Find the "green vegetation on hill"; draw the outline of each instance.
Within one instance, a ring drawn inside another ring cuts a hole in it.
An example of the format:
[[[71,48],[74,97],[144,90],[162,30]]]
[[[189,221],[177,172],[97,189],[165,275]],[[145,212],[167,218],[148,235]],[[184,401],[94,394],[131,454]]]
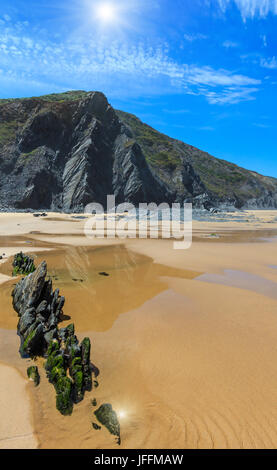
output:
[[[136,140],[141,146],[147,160],[152,166],[167,170],[171,170],[172,171],[181,166],[182,162],[180,158],[180,152],[173,145],[173,139],[171,139],[167,136],[160,133],[143,123],[134,115],[117,110],[116,112],[121,120],[130,127]]]
[[[38,97],[23,98],[5,99],[0,99],[0,106],[9,103],[31,99],[40,99],[44,101],[51,102],[75,101],[83,98],[87,93],[86,91],[79,90],[77,91],[72,91],[61,93],[57,93],[45,95]]]
[[[20,124],[15,120],[11,120],[13,121],[8,121],[0,122],[0,145],[5,145],[13,141],[15,138],[18,128]]]
[[[135,138],[142,148],[148,162],[158,173],[161,178],[168,184],[174,184],[176,188],[176,182],[172,183],[172,177],[169,173],[180,170],[185,162],[190,163],[196,173],[204,184],[206,189],[221,199],[232,198],[235,194],[238,199],[242,199],[262,196],[264,185],[269,190],[276,191],[276,184],[277,180],[273,178],[268,178],[240,167],[224,160],[218,159],[196,148],[177,140],[171,138],[157,131],[144,123],[134,115],[121,111],[117,110],[118,117],[132,130]]]

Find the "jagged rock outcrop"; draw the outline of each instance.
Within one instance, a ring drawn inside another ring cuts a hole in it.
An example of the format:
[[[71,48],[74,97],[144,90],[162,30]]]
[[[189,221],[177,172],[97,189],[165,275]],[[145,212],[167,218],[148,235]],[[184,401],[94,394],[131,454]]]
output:
[[[62,310],[65,301],[64,297],[59,295],[59,289],[56,289],[53,293],[51,280],[46,280],[47,272],[47,267],[46,262],[42,262],[35,271],[19,281],[16,285],[12,293],[13,301],[13,306],[19,317],[18,330],[21,340],[20,352],[23,357],[27,355],[33,356],[38,355],[44,355],[51,340],[57,336],[57,325],[61,318]]]
[[[81,212],[88,203],[99,202],[106,208],[106,194],[116,194],[116,203],[127,202],[135,203],[150,201],[162,201],[170,197],[166,187],[150,170],[139,145],[132,140],[131,133],[121,121],[102,93],[87,93],[81,100],[65,102],[47,102],[41,99],[20,100],[0,106],[0,199],[2,208],[8,207],[20,209],[46,209]],[[10,140],[1,145],[1,127],[16,118],[19,124],[11,133]]]
[[[62,318],[62,311],[65,301],[64,297],[59,295],[59,289],[52,290],[52,281],[46,279],[47,273],[47,266],[45,260],[31,273],[17,283],[12,293],[13,301],[13,306],[19,317],[18,332],[21,341],[20,350],[21,357],[32,357],[41,356],[46,357],[45,368],[50,382],[54,385],[56,392],[56,407],[63,415],[71,415],[73,408],[73,404],[79,402],[83,399],[85,391],[92,390],[92,367],[90,361],[91,344],[89,338],[84,338],[80,345],[75,333],[73,324],[59,330],[58,325]],[[37,367],[31,365],[26,373],[38,386],[39,378]],[[27,255],[21,254],[24,260]]]
[[[266,208],[277,208],[277,180],[244,169],[225,161],[217,159],[198,149],[157,132],[130,114],[114,110],[101,92],[88,93],[77,91],[31,99],[0,100],[0,210],[46,209],[50,210],[82,212],[87,204],[97,202],[106,207],[106,195],[115,194],[116,203],[131,202],[136,205],[140,202],[191,202],[197,207],[209,209],[213,207]]]
[[[194,207],[209,209],[215,207],[224,209],[237,208],[277,208],[277,179],[261,175],[253,171],[247,170],[229,162],[216,158],[205,152],[185,143],[162,134],[141,121],[136,116],[117,110],[118,117],[131,131],[136,141],[140,146],[152,171],[163,181],[174,196],[175,200],[179,202],[192,202]]]

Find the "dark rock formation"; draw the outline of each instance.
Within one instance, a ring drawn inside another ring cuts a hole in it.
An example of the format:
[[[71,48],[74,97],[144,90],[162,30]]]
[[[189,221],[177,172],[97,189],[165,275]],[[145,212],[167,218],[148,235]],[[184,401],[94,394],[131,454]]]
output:
[[[38,386],[40,382],[40,378],[37,366],[30,366],[27,370],[27,374],[28,378],[34,382],[35,386]]]
[[[70,92],[62,94],[28,99],[0,100],[0,200],[2,209],[26,209],[82,212],[87,203],[98,202],[106,206],[106,194],[115,194],[116,203],[131,202],[136,205],[140,202],[192,202],[196,207],[209,209],[213,207],[259,208],[277,208],[277,180],[244,169],[225,161],[217,159],[196,148],[157,132],[134,116],[112,108],[103,94],[98,92]]]
[[[52,291],[52,280],[46,280],[47,272],[46,262],[42,262],[35,271],[19,281],[12,292],[14,309],[19,315],[18,331],[21,341],[20,352],[23,357],[46,356],[45,367],[48,379],[54,385],[56,392],[56,407],[63,415],[71,415],[73,408],[73,403],[78,403],[83,399],[85,391],[92,390],[92,368],[90,361],[91,344],[89,338],[84,338],[80,345],[75,333],[73,324],[59,330],[58,324],[61,319],[65,298],[59,295],[59,289]],[[37,380],[35,368],[30,367],[27,375]]]
[[[20,274],[25,275],[27,275],[35,271],[35,267],[34,260],[33,258],[23,254],[22,251],[14,256],[13,267],[13,271],[12,276],[16,276]]]
[[[92,425],[95,430],[100,430],[101,428],[102,427],[97,424],[93,422],[92,421]]]
[[[12,293],[14,308],[20,318],[18,324],[18,330],[21,340],[20,352],[23,357],[27,356],[44,355],[51,340],[57,336],[57,325],[60,320],[65,299],[59,295],[59,289],[52,291],[52,280],[46,280],[47,272],[47,267],[46,262],[42,262],[35,271],[19,281],[16,285]]]
[[[131,131],[136,141],[140,146],[148,164],[152,171],[166,186],[177,202],[193,202],[193,207],[208,209],[215,207],[225,210],[236,208],[277,208],[277,179],[261,175],[253,171],[249,171],[236,165],[221,159],[216,158],[205,152],[183,142],[169,137],[157,131],[141,121],[136,116],[120,111],[116,111],[119,118]]]
[[[116,436],[118,439],[117,441],[119,445],[121,443],[120,432],[120,425],[115,411],[113,410],[112,405],[108,404],[102,404],[94,413],[99,422],[108,429],[111,434]]]
[[[80,345],[74,333],[74,325],[72,324],[66,328],[58,331],[58,339],[54,339],[50,344],[46,355],[47,359],[45,366],[47,376],[50,382],[54,384],[57,393],[56,402],[57,409],[63,414],[67,415],[72,413],[73,403],[78,403],[83,399],[85,391],[90,391],[92,387],[92,369],[90,363],[90,340],[86,337]]]
[[[0,200],[3,208],[32,209],[46,209],[81,212],[88,203],[99,202],[106,206],[106,194],[115,194],[117,203],[128,201],[134,203],[150,201],[162,201],[168,196],[166,187],[153,175],[146,162],[140,147],[132,138],[132,134],[120,120],[102,92],[85,93],[79,100],[53,102],[42,99],[18,100],[1,104],[0,125]],[[18,123],[11,130],[10,137],[1,142],[1,127],[6,127],[12,121]]]

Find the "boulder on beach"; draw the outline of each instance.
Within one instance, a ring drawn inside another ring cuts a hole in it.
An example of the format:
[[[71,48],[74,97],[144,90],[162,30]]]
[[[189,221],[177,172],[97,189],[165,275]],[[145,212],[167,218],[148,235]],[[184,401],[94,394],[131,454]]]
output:
[[[121,441],[120,436],[120,425],[117,416],[116,412],[113,409],[111,404],[102,404],[94,413],[99,422],[108,429],[111,434],[116,436],[118,439],[118,443],[119,445]]]

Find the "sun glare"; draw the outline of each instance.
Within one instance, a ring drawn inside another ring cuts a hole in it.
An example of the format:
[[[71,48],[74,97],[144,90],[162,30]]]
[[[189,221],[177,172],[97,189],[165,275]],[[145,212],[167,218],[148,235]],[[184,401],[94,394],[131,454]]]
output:
[[[127,414],[125,410],[120,410],[118,413],[119,418],[123,419],[124,418],[128,415]]]
[[[113,22],[116,18],[116,13],[115,9],[113,5],[109,3],[102,3],[97,6],[97,16],[101,21],[106,22]]]

